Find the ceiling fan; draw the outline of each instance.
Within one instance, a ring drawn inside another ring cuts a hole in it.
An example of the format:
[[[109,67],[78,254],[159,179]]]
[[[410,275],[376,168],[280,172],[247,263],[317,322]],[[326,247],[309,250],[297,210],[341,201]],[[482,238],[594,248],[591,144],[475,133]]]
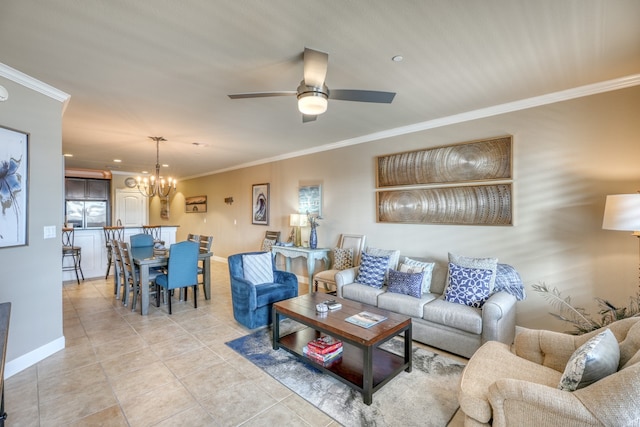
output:
[[[303,122],[315,121],[318,115],[327,111],[328,99],[350,101],[380,103],[391,103],[395,95],[394,91],[390,92],[363,90],[343,89],[330,90],[325,83],[328,63],[328,54],[314,49],[305,48],[303,57],[304,65],[304,77],[296,91],[256,92],[227,95],[232,99],[253,98],[279,96],[296,96],[298,100],[298,107],[303,116]]]

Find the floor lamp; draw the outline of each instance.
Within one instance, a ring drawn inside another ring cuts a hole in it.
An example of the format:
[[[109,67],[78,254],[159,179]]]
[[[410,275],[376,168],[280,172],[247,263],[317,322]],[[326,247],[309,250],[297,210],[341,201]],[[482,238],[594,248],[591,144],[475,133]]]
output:
[[[640,288],[640,193],[633,194],[608,195],[606,199],[603,223],[602,228],[610,230],[633,231],[632,235],[639,238],[639,272],[638,281]]]

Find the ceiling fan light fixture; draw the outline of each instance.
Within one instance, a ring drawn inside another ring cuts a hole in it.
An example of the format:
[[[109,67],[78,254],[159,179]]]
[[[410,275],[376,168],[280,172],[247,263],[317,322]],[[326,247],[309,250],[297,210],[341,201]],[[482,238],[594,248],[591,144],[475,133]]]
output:
[[[319,91],[307,91],[309,92],[300,93],[298,96],[298,106],[299,110],[302,114],[309,115],[318,115],[326,112],[328,104],[328,98],[327,94]]]

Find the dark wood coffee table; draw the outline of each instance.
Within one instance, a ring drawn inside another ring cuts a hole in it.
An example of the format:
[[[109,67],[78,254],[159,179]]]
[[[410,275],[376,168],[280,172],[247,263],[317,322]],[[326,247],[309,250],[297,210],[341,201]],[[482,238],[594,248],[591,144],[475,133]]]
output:
[[[370,406],[374,393],[402,371],[412,372],[412,326],[410,318],[368,305],[319,293],[312,293],[279,302],[273,304],[273,349],[281,348],[293,354],[301,360],[330,375],[362,393],[364,403]],[[303,355],[303,347],[310,341],[322,335],[328,335],[343,341],[343,352],[341,361],[328,367],[322,366]],[[346,322],[345,318],[363,311],[367,311],[385,316],[386,320],[369,328],[365,328]],[[404,332],[404,356],[399,356],[378,347],[380,345]],[[308,327],[298,331],[280,336],[280,322],[283,317],[290,318]],[[316,313],[316,305],[328,299],[334,299],[342,304],[342,308],[322,314]]]

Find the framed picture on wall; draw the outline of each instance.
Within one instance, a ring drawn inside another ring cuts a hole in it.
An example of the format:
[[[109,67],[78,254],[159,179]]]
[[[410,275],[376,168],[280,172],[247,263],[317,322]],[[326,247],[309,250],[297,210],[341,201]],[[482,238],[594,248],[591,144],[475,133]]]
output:
[[[188,213],[202,213],[207,212],[207,195],[201,196],[194,196],[185,198],[185,211]]]
[[[168,198],[161,198],[160,205],[160,215],[162,219],[170,219],[170,209],[169,202]]]
[[[0,248],[4,247],[21,246],[27,245],[27,213],[29,172],[28,167],[28,134],[0,126],[0,199],[3,215],[0,215]]]
[[[299,201],[298,214],[308,214],[319,217],[322,217],[322,187],[319,183],[315,185],[299,186]]]
[[[252,224],[261,225],[269,225],[269,183],[264,183],[262,184],[254,184],[252,187]]]

